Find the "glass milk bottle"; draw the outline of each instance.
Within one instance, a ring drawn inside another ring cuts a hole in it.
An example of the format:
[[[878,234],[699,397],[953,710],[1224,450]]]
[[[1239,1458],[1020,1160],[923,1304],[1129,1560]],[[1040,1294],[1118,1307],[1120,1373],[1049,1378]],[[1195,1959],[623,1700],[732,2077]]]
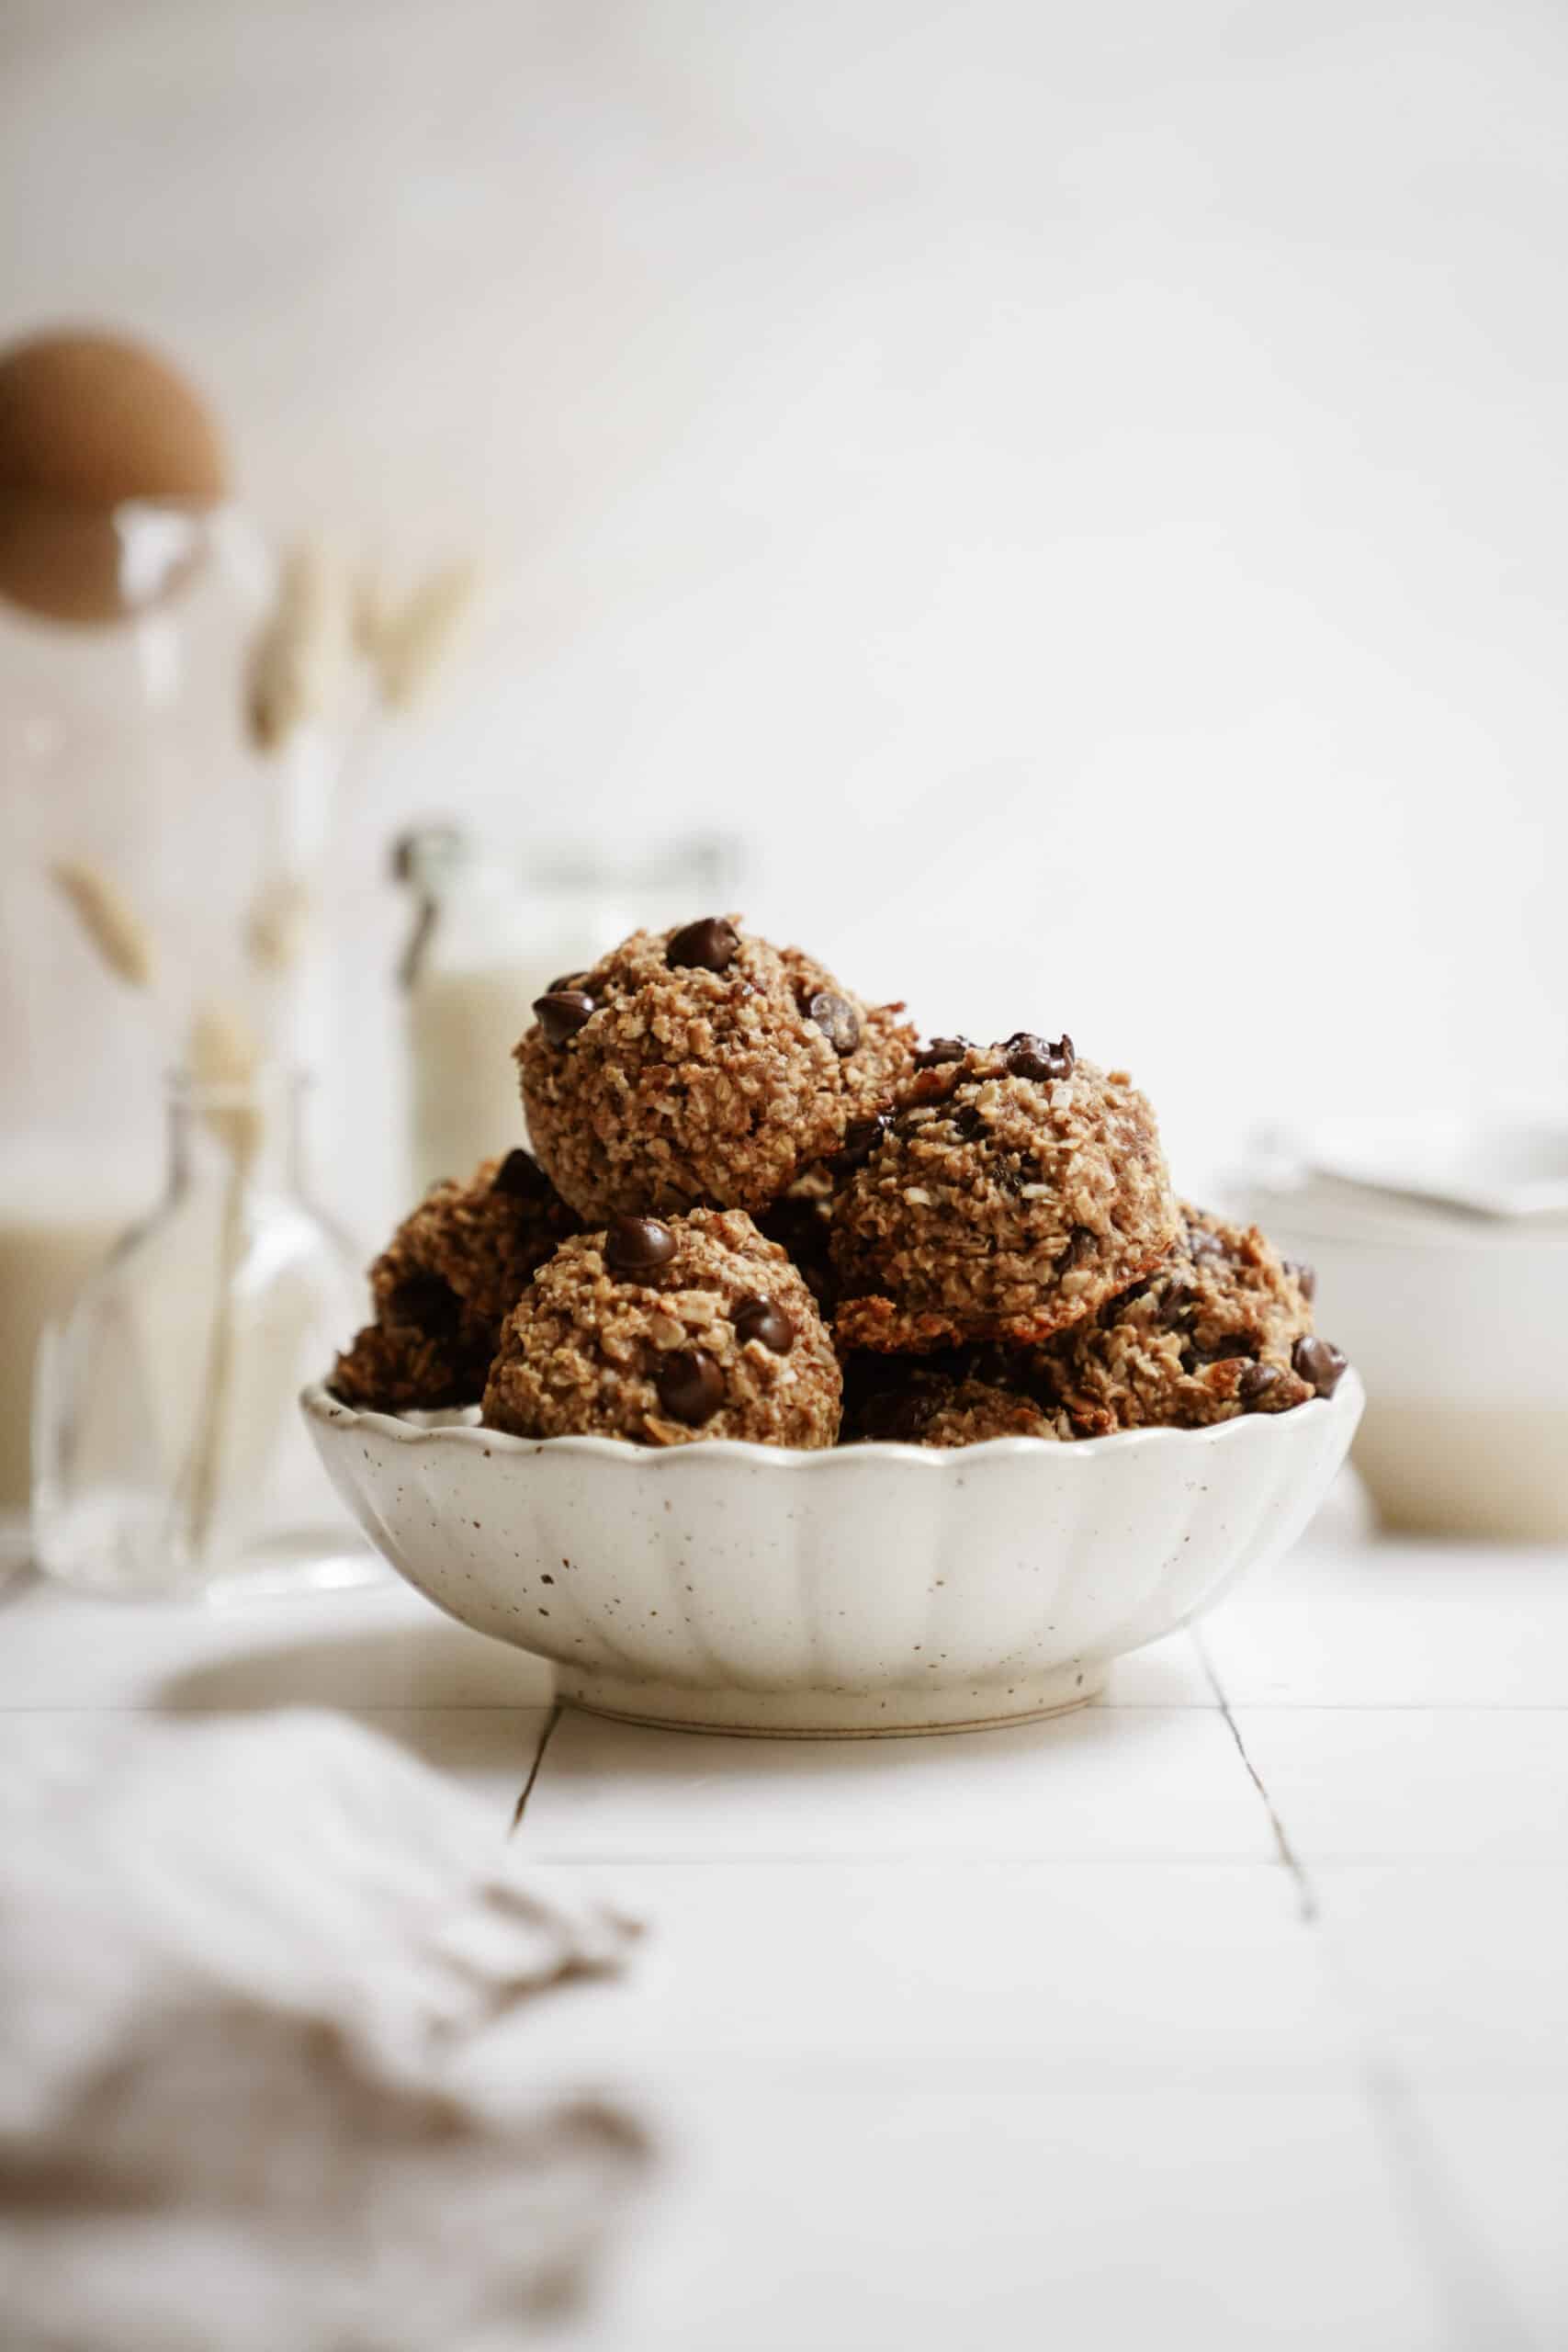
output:
[[[405,836],[395,853],[396,871],[415,894],[416,921],[400,974],[404,988],[412,1180],[417,1192],[446,1177],[465,1177],[480,1159],[508,1148],[520,1138],[523,1119],[513,1048],[532,1019],[531,1003],[565,972],[581,968],[628,926],[591,874],[576,887],[550,887],[545,877],[530,888],[511,864],[447,825]]]
[[[298,1409],[299,1389],[322,1374],[360,1318],[361,1283],[350,1250],[305,1198],[299,1177],[299,1076],[272,1068],[242,1083],[202,1084],[180,1076],[170,1086],[170,1182],[162,1206],[121,1242],[63,1321],[44,1330],[35,1405],[34,1555],[43,1570],[82,1589],[124,1596],[340,1584],[377,1574],[376,1562],[331,1491]]]
[[[532,1003],[558,979],[581,971],[639,923],[658,925],[721,909],[738,864],[734,844],[723,836],[705,836],[662,845],[644,859],[608,864],[594,852],[543,851],[525,858],[478,842],[451,824],[426,827],[402,837],[394,850],[394,871],[415,898],[414,923],[400,972],[404,992],[412,1175],[417,1190],[446,1178],[466,1176],[481,1159],[507,1149],[521,1137],[523,1115],[513,1049],[532,1019]]]

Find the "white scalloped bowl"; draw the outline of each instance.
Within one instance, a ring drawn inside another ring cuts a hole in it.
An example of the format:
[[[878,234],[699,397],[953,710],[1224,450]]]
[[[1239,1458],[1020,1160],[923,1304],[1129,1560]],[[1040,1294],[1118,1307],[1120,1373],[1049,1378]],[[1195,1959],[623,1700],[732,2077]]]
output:
[[[956,1451],[882,1442],[810,1453],[717,1441],[655,1450],[594,1436],[529,1442],[474,1426],[430,1426],[349,1408],[317,1385],[301,1400],[312,1435],[337,1491],[371,1540],[410,1583],[461,1623],[553,1661],[563,1701],[641,1723],[769,1736],[830,1736],[953,1731],[1035,1717],[1081,1703],[1100,1691],[1111,1661],[1167,1634],[1214,1602],[1243,1569],[1273,1562],[1296,1540],[1343,1462],[1363,1406],[1360,1383],[1348,1372],[1334,1397],[1197,1431],[1149,1430],[1066,1444],[1014,1437]]]

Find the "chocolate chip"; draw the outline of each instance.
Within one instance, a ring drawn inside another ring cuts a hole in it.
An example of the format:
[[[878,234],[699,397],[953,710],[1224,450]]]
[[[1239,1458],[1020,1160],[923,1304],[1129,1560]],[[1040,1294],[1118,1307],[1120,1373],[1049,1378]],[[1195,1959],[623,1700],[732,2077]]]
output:
[[[790,1352],[795,1335],[793,1324],[775,1302],[760,1295],[750,1295],[739,1301],[731,1312],[731,1320],[740,1341],[760,1340],[773,1351],[782,1355]]]
[[[861,1040],[861,1020],[853,1006],[840,994],[824,990],[812,995],[805,1006],[806,1017],[822,1031],[840,1057],[852,1054]]]
[[[1032,1033],[1018,1032],[1006,1042],[1003,1050],[1009,1073],[1033,1080],[1050,1080],[1070,1076],[1076,1060],[1071,1038],[1065,1035],[1055,1044]]]
[[[391,1323],[411,1327],[432,1338],[453,1331],[460,1317],[461,1303],[449,1283],[441,1276],[432,1272],[416,1272],[398,1284],[388,1302],[387,1314]]]
[[[605,1262],[615,1271],[630,1276],[652,1272],[669,1263],[677,1251],[676,1237],[667,1224],[649,1216],[621,1215],[611,1219],[604,1247]]]
[[[868,1161],[892,1125],[891,1114],[880,1113],[874,1116],[851,1122],[845,1131],[841,1147],[831,1163],[836,1173],[847,1175]]]
[[[558,1046],[563,1045],[586,1023],[597,1008],[592,998],[581,990],[568,989],[548,992],[535,1002],[533,1008],[547,1044]]]
[[[1257,1361],[1247,1363],[1238,1377],[1235,1393],[1238,1400],[1245,1406],[1252,1406],[1278,1384],[1282,1375],[1277,1367]]]
[[[971,1102],[961,1106],[952,1116],[952,1125],[956,1135],[963,1140],[972,1140],[983,1132],[987,1124],[976,1105]]]
[[[672,934],[666,952],[666,964],[671,968],[686,967],[705,969],[716,975],[727,970],[739,948],[739,937],[734,926],[723,918],[707,918],[692,922]]]
[[[1316,1290],[1316,1276],[1314,1268],[1305,1261],[1285,1259],[1282,1262],[1284,1272],[1294,1279],[1308,1302],[1314,1300]]]
[[[579,972],[558,976],[548,984],[547,993],[552,995],[579,989],[581,982],[587,976]]]
[[[1347,1360],[1342,1351],[1325,1340],[1316,1336],[1304,1336],[1296,1341],[1292,1353],[1292,1365],[1299,1376],[1309,1384],[1319,1396],[1326,1398],[1333,1396],[1347,1366]]]
[[[1055,1272],[1063,1273],[1079,1266],[1098,1254],[1098,1238],[1090,1228],[1079,1225],[1074,1227],[1066,1245],[1055,1260]]]
[[[661,1406],[671,1416],[689,1426],[698,1426],[711,1419],[725,1400],[724,1378],[714,1357],[705,1350],[695,1349],[665,1357],[661,1362],[656,1384]]]
[[[552,1196],[553,1187],[533,1157],[521,1148],[515,1148],[506,1155],[493,1179],[491,1190],[507,1197],[544,1203]]]
[[[1021,1194],[1027,1186],[1038,1183],[1042,1172],[1040,1162],[1029,1152],[1017,1152],[1005,1155],[997,1168],[995,1180],[1001,1190],[1016,1197]]]
[[[914,1067],[918,1071],[961,1062],[969,1048],[969,1040],[962,1036],[935,1038],[915,1057]]]

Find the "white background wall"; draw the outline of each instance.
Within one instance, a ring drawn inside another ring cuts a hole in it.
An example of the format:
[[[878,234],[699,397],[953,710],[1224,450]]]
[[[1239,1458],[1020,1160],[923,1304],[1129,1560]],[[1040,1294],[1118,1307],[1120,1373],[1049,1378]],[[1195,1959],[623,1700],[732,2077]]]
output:
[[[1369,7],[1364,0],[7,0],[0,15],[0,332],[70,316],[121,320],[182,352],[231,416],[252,503],[279,532],[325,522],[416,553],[483,542],[502,581],[465,680],[382,766],[355,829],[366,956],[379,969],[392,925],[375,885],[376,844],[404,811],[451,802],[506,830],[627,840],[706,820],[739,824],[757,846],[752,916],[818,947],[863,989],[905,992],[934,1027],[1066,1026],[1097,1058],[1127,1059],[1160,1102],[1179,1165],[1217,1159],[1259,1112],[1568,1098],[1568,725],[1563,635],[1568,509],[1568,12],[1523,0]],[[367,1036],[354,1105],[384,1108],[385,1057]]]

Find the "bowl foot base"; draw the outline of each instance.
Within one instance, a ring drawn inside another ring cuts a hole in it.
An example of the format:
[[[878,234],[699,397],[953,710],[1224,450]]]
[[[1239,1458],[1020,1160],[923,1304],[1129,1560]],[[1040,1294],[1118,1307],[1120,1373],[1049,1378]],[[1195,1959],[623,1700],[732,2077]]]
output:
[[[805,1739],[899,1737],[996,1729],[1070,1712],[1098,1697],[1105,1686],[1106,1665],[1072,1662],[1042,1673],[1021,1674],[1009,1685],[959,1686],[944,1691],[901,1686],[881,1690],[791,1689],[778,1691],[685,1687],[557,1669],[557,1695],[561,1702],[607,1718],[645,1726],[736,1736]]]

